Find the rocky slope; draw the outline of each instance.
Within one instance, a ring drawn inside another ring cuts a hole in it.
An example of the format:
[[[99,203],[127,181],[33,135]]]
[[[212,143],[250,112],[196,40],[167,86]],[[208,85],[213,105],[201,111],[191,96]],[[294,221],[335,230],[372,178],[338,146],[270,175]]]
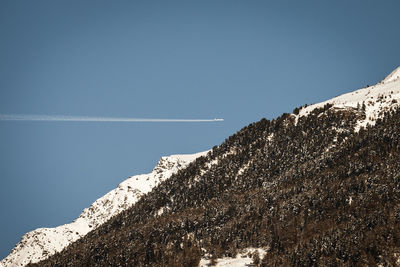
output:
[[[0,266],[24,266],[29,263],[34,263],[45,259],[55,253],[60,251],[71,243],[82,237],[122,211],[130,207],[153,188],[179,170],[185,167],[196,158],[206,154],[206,151],[191,155],[174,155],[167,157],[162,157],[151,173],[147,174],[133,176],[121,183],[116,188],[97,200],[88,208],[84,209],[80,216],[71,223],[52,228],[39,228],[24,235],[20,241],[6,258],[1,261]]]

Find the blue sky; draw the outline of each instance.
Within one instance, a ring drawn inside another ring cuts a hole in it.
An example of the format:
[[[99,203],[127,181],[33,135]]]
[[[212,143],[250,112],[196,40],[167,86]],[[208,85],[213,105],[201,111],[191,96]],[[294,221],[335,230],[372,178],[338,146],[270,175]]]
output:
[[[24,233],[39,227],[52,227],[72,221],[86,207],[131,175],[149,172],[162,155],[199,152],[219,144],[227,137],[248,124],[264,117],[271,119],[300,105],[318,102],[379,81],[400,64],[400,36],[398,32],[399,1],[244,1],[224,0],[203,1],[27,1],[0,1],[0,114],[41,114],[153,118],[225,118],[224,123],[138,123],[20,122],[0,121],[0,245],[0,258],[5,257]]]

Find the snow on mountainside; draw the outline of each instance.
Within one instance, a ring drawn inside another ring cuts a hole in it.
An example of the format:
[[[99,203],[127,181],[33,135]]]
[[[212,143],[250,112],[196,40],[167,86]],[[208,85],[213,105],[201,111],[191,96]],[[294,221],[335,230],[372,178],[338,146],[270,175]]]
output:
[[[385,78],[382,82],[383,83],[388,83],[399,79],[400,77],[400,67],[399,67],[396,69]]]
[[[116,188],[97,200],[88,208],[84,209],[80,216],[71,223],[52,228],[40,228],[25,234],[8,256],[1,261],[0,266],[24,266],[30,262],[35,263],[47,258],[55,253],[60,251],[71,243],[93,230],[108,220],[113,216],[130,207],[139,200],[141,196],[151,191],[158,184],[186,166],[200,156],[206,155],[207,151],[189,155],[174,155],[167,157],[162,157],[151,173],[147,174],[133,176],[121,183]]]
[[[382,81],[375,85],[367,87],[345,94],[336,97],[326,101],[308,106],[301,109],[297,117],[309,115],[308,114],[316,108],[320,108],[327,104],[332,104],[335,109],[355,109],[358,107],[365,107],[365,119],[358,121],[358,124],[355,130],[357,131],[361,128],[369,124],[374,125],[377,119],[382,117],[386,111],[390,110],[391,108],[399,105],[400,97],[400,67],[398,67]]]
[[[158,164],[150,174],[134,176],[123,182],[115,189],[96,201],[92,206],[84,210],[81,215],[73,223],[53,228],[41,228],[26,234],[13,250],[11,254],[0,263],[6,266],[23,266],[30,262],[37,262],[48,257],[78,239],[105,222],[115,215],[133,205],[140,197],[162,181],[168,178],[179,169],[183,168],[196,158],[208,152],[203,152],[192,155],[179,155],[162,158]],[[356,131],[369,124],[374,125],[378,118],[383,117],[385,112],[399,105],[400,97],[400,66],[378,84],[360,89],[353,92],[341,95],[326,101],[301,108],[297,115],[292,114],[297,118],[308,115],[315,109],[329,104],[333,105],[333,109],[339,110],[344,109],[357,112],[365,112],[365,116],[357,122]],[[239,264],[248,264],[249,258],[219,259],[221,264],[235,261]],[[207,164],[208,168],[218,163],[218,158]],[[270,142],[274,139],[274,134],[267,137]],[[221,158],[233,152],[228,150]],[[207,260],[203,259],[202,264],[208,264]],[[243,172],[246,166],[238,172]]]
[[[384,116],[386,111],[399,106],[400,102],[400,67],[398,67],[384,79],[376,85],[370,86],[348,93],[338,96],[323,102],[310,105],[300,108],[298,114],[292,114],[295,118],[297,122],[300,117],[309,115],[314,109],[323,107],[327,104],[331,104],[333,109],[340,110],[344,109],[356,112],[362,111],[365,112],[365,118],[357,120],[357,124],[354,130],[358,131],[362,128],[368,125],[375,125],[376,121]],[[247,250],[243,253],[239,253],[235,258],[227,257],[215,259],[216,266],[253,266],[252,264],[253,260]],[[203,256],[200,262],[199,267],[209,266],[211,259]],[[239,170],[238,175],[242,174],[252,163],[248,162]],[[264,255],[266,253],[264,249],[258,248],[260,255]],[[274,137],[273,132],[267,138],[270,142]],[[208,165],[217,164],[217,159],[212,162]],[[350,196],[348,204],[352,204],[352,199]],[[249,252],[254,252],[254,249],[250,249]],[[400,259],[399,257],[398,263],[400,263]]]

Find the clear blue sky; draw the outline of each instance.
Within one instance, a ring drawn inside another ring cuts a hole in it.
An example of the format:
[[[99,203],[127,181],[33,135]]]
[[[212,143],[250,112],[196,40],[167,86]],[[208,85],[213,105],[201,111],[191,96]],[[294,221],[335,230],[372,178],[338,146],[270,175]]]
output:
[[[318,102],[378,81],[400,64],[399,1],[245,1],[223,0],[199,1],[52,1],[5,0],[0,2],[0,114],[41,114],[159,118],[225,118],[224,123],[144,123],[0,122],[0,258],[5,257],[24,233],[39,227],[52,227],[72,221],[86,207],[131,175],[149,172],[162,155],[199,152],[219,144],[227,137],[248,124],[264,117],[270,119],[306,103]]]

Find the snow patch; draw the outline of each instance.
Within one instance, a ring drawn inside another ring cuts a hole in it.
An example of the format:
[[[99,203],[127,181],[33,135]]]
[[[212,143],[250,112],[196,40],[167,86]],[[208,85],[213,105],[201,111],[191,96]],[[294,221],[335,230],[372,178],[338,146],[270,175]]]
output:
[[[259,254],[260,262],[266,253],[264,249],[260,248],[247,248],[240,252],[239,252],[235,258],[231,257],[227,257],[221,258],[216,259],[217,263],[215,266],[218,267],[228,266],[233,267],[237,267],[252,266],[253,260],[252,255],[257,251]],[[206,267],[210,266],[211,260],[209,256],[204,256],[201,260],[199,264],[199,267]]]

